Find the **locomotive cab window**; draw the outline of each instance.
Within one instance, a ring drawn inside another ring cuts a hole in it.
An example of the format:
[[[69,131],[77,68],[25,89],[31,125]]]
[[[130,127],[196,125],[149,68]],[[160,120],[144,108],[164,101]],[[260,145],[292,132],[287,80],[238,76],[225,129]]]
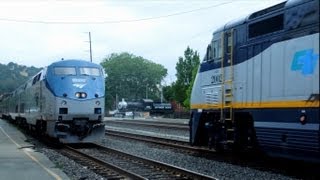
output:
[[[213,50],[213,57],[214,61],[220,61],[222,56],[221,40],[219,39],[217,40],[216,40],[212,42]]]
[[[76,75],[76,69],[73,67],[55,67],[54,70],[54,74],[57,75]]]
[[[100,70],[99,68],[95,68],[83,67],[84,68],[79,68],[80,74],[81,75],[97,76],[100,76],[101,74]]]
[[[213,59],[212,52],[212,48],[210,44],[207,46],[207,49],[205,61],[212,61]]]

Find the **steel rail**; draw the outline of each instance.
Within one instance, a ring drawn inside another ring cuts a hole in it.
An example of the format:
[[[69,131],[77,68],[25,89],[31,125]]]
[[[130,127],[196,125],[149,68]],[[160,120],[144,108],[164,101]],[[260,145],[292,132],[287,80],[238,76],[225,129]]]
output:
[[[141,179],[145,180],[145,178],[144,178],[139,175],[126,170],[107,162],[101,160],[89,155],[69,146],[64,146],[64,148],[59,150],[60,152],[68,157],[73,159],[77,162],[88,167],[88,168],[101,175],[107,178],[108,179]]]
[[[135,166],[139,166],[139,170],[140,172],[142,168],[147,168],[152,169],[152,174],[148,174],[149,178],[153,179],[156,175],[157,177],[155,178],[159,178],[178,179],[216,179],[216,178],[195,172],[175,166],[147,158],[135,155],[130,154],[119,150],[114,149],[97,144],[94,144],[98,150],[100,150],[107,154],[111,155],[113,157],[117,157],[123,160],[127,163],[123,163],[121,164],[126,164],[129,168],[133,168],[137,170],[137,167],[133,167]],[[130,163],[134,164],[130,166],[127,165]],[[145,177],[142,172],[141,176]]]

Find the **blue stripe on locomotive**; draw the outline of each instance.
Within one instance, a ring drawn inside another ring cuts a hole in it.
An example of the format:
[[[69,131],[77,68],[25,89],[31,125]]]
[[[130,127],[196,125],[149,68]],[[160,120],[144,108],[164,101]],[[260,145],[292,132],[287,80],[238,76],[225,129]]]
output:
[[[66,94],[66,98],[81,100],[91,99],[95,98],[96,93],[99,97],[104,97],[105,89],[103,72],[101,66],[87,61],[79,60],[63,60],[51,64],[47,69],[46,79],[48,88],[54,95],[60,97],[65,97],[62,95]],[[76,75],[54,75],[54,67],[76,67]],[[101,76],[92,76],[80,75],[78,67],[88,67],[99,68]],[[83,99],[75,97],[76,92],[83,92],[87,93],[87,97]]]

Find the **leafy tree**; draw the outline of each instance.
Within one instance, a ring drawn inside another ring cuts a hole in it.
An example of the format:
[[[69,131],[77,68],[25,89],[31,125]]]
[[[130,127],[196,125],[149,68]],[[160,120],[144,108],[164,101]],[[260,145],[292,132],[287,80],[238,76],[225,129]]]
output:
[[[193,84],[193,80],[196,76],[192,73],[196,74],[197,69],[200,62],[199,54],[198,52],[193,50],[188,46],[186,50],[184,52],[184,59],[183,57],[179,57],[179,61],[177,62],[176,67],[177,72],[176,74],[177,80],[174,86],[174,87],[175,100],[181,104],[185,105],[184,106],[189,108],[191,91]]]
[[[123,98],[131,100],[134,99],[148,98],[151,99],[159,98],[159,91],[158,86],[163,79],[167,74],[167,70],[161,65],[153,62],[142,57],[131,54],[125,52],[120,54],[114,53],[105,58],[101,64],[105,69],[108,76],[106,79],[106,105],[109,109],[113,106],[117,96],[119,99]]]
[[[174,92],[175,83],[172,83],[172,85],[164,86],[163,89],[163,95],[166,100],[172,102],[175,98],[175,94],[174,96],[175,90]]]

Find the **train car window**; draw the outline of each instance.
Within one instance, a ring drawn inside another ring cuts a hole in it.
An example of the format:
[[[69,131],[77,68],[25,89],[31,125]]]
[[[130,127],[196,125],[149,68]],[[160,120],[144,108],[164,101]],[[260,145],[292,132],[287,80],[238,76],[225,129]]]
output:
[[[54,74],[57,75],[76,75],[76,68],[72,67],[55,67],[54,70]]]
[[[84,68],[79,68],[80,74],[81,75],[96,76],[100,76],[101,74],[100,70],[99,68],[95,68],[83,67]]]
[[[36,75],[33,79],[32,84],[33,86],[36,82]]]
[[[284,18],[283,14],[282,14],[256,22],[249,25],[249,38],[251,38],[267,34],[278,31],[283,30],[284,24]]]
[[[230,54],[231,52],[231,47],[232,49],[231,45],[232,47],[231,41],[232,43],[231,37],[231,33],[228,33],[227,36],[227,54]]]
[[[41,73],[37,75],[37,81],[39,81],[41,76]]]
[[[221,58],[221,53],[222,55],[221,49],[222,51],[221,46],[221,41],[220,39],[218,40],[213,41],[212,45],[213,43],[213,58],[216,59]]]
[[[41,73],[37,75],[33,78],[33,80],[32,85],[33,85],[38,81],[40,80]]]
[[[206,56],[206,60],[208,61],[213,60],[212,53],[212,48],[210,44],[209,44],[207,48]]]

